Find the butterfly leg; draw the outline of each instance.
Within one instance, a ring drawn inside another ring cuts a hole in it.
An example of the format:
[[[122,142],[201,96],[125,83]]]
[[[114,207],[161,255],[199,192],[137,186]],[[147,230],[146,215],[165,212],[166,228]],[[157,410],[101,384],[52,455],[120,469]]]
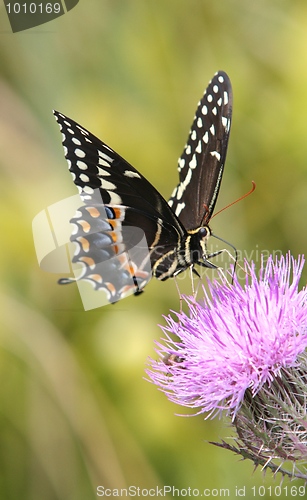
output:
[[[219,255],[225,251],[227,250],[223,249],[221,250],[219,250],[211,253],[207,255],[206,256],[205,258],[207,259],[205,260],[210,259]],[[219,266],[214,266],[217,267]]]
[[[180,304],[180,315],[183,311],[183,303],[182,296],[180,292],[179,285],[177,281],[176,276],[174,276],[174,279],[177,291],[179,296]]]
[[[205,259],[209,259],[223,253],[227,253],[227,254],[229,257],[234,263],[233,273],[231,282],[233,283],[234,276],[236,268],[236,267],[238,264],[237,259],[238,261],[237,250],[235,257],[226,249],[225,248],[207,255]],[[221,271],[222,269],[217,266],[215,267]],[[239,267],[241,267],[240,265]]]
[[[219,250],[206,255],[205,258],[206,263],[198,262],[199,265],[206,267],[210,267],[215,269],[219,269],[219,266],[218,266],[214,264],[210,263],[210,266],[208,266],[208,260],[213,258],[223,253],[227,253],[230,258],[235,262],[235,267],[237,263],[237,254],[235,258],[226,248]]]
[[[201,276],[195,268],[193,264],[189,269],[190,271],[190,276],[192,285],[192,289],[193,299],[196,300],[200,284],[202,280]],[[194,284],[194,280],[193,273],[198,277],[196,289],[195,290]]]

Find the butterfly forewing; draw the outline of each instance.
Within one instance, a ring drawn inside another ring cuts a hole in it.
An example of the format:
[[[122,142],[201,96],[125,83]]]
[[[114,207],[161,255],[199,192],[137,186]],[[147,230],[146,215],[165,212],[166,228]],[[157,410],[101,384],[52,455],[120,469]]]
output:
[[[176,247],[178,240],[185,234],[185,230],[166,201],[150,183],[132,166],[112,149],[76,122],[61,113],[54,111],[56,119],[60,126],[63,138],[63,145],[69,168],[84,204],[71,221],[74,227],[74,233],[71,239],[76,245],[76,252],[72,262],[82,265],[82,273],[79,279],[88,279],[96,289],[106,289],[110,296],[110,301],[115,301],[131,293],[138,293],[152,277],[148,270],[148,260],[152,267],[161,253],[165,253]],[[146,248],[137,248],[142,240],[141,235],[145,236]],[[68,283],[75,280],[68,278],[59,281],[63,283]],[[125,260],[127,251],[129,253],[130,265]],[[112,269],[114,274],[113,283],[110,276]],[[127,283],[132,281],[133,286],[129,288]],[[101,277],[101,268],[105,271]]]
[[[199,103],[185,148],[178,162],[178,166],[180,182],[172,194],[169,204],[186,229],[194,229],[201,226],[204,222],[208,223],[213,212],[219,191],[225,162],[232,115],[232,90],[230,81],[226,73],[219,71],[212,79]]]
[[[150,182],[121,156],[103,142],[73,120],[54,110],[54,114],[63,134],[63,145],[65,153],[74,182],[78,188],[82,199],[89,201],[93,197],[95,189],[99,189],[102,201],[106,205],[125,205],[153,217],[163,217],[164,221],[172,226],[176,224],[181,227],[168,204]]]

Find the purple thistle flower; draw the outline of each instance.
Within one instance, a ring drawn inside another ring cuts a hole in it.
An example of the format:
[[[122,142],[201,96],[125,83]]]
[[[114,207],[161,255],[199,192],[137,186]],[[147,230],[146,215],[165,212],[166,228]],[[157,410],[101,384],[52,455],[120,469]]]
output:
[[[259,278],[257,277],[254,264],[245,263],[246,273],[246,282],[243,287],[234,277],[234,285],[230,284],[225,280],[208,283],[211,297],[205,291],[205,302],[201,304],[195,302],[192,298],[186,299],[189,309],[189,317],[183,312],[175,314],[179,320],[174,320],[170,315],[167,319],[168,326],[161,327],[165,334],[164,344],[158,343],[158,353],[162,361],[151,360],[152,370],[147,371],[154,383],[160,387],[171,400],[181,405],[200,409],[198,413],[209,412],[209,414],[225,410],[235,415],[240,406],[247,388],[254,396],[265,383],[271,383],[273,379],[280,375],[281,367],[293,367],[297,365],[298,355],[304,351],[307,345],[307,294],[305,289],[298,291],[298,285],[304,262],[303,257],[296,260],[288,254],[275,262],[271,256],[266,265],[261,266]],[[177,362],[162,362],[169,356],[178,356]],[[175,334],[178,338],[174,340],[169,334]]]
[[[305,259],[301,256],[296,260],[289,254],[276,260],[270,257],[265,265],[262,260],[260,272],[257,277],[254,263],[245,262],[246,280],[243,286],[235,276],[233,285],[224,278],[208,283],[209,293],[205,292],[205,301],[197,304],[193,298],[185,298],[189,309],[188,315],[183,312],[175,313],[177,318],[166,317],[167,326],[161,327],[166,337],[156,345],[160,360],[150,360],[150,367],[147,372],[152,381],[164,392],[170,400],[180,405],[196,409],[196,414],[208,413],[207,417],[221,414],[224,409],[231,416],[240,440],[239,449],[225,444],[220,445],[253,460],[255,464],[269,465],[273,471],[280,467],[271,462],[273,458],[296,461],[307,457],[307,360],[304,352],[307,346],[307,292],[305,287],[299,292],[298,287]]]

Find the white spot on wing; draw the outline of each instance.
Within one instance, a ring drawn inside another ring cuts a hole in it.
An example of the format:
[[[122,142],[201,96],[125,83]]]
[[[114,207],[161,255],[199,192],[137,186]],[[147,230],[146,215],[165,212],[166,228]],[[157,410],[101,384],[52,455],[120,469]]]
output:
[[[99,158],[100,158],[104,159],[110,163],[112,163],[114,161],[113,158],[112,158],[103,152],[99,150],[98,151]]]
[[[218,160],[219,162],[221,157],[220,153],[219,153],[216,151],[212,151],[209,153],[213,156],[215,156]]]
[[[192,171],[190,168],[187,173],[186,177],[183,182],[184,187],[186,188],[189,184],[191,180],[192,176]]]
[[[120,196],[116,193],[112,191],[108,191],[108,193],[110,197],[110,204],[117,205],[118,205],[122,204],[122,200]]]
[[[178,204],[175,211],[175,215],[178,217],[183,209],[185,208],[185,203],[178,203]]]
[[[213,136],[215,135],[215,128],[213,123],[210,128],[210,131]]]
[[[86,186],[81,190],[88,194],[93,194],[94,192],[93,188],[89,187],[90,186]]]
[[[81,173],[79,177],[81,181],[86,183],[89,182],[89,178],[86,174],[82,173]]]
[[[180,200],[182,196],[184,190],[183,187],[182,183],[180,183],[177,188],[177,191],[176,196],[177,200]]]
[[[110,163],[105,160],[104,161],[101,157],[100,159],[99,157],[98,164],[103,166],[106,167],[110,168],[111,164],[110,166],[111,162]]]
[[[229,100],[228,98],[228,94],[225,90],[224,93],[224,104],[227,105]]]
[[[178,164],[178,168],[179,172],[184,168],[185,164],[185,160],[184,158],[180,158]]]
[[[225,128],[226,128],[228,123],[228,119],[226,117],[222,117],[222,123]]]
[[[76,163],[77,167],[81,170],[86,170],[88,169],[88,165],[84,162],[80,160],[79,159]]]
[[[194,154],[191,161],[189,163],[190,168],[192,169],[196,168],[197,164],[196,155]]]
[[[137,172],[129,170],[126,170],[124,173],[125,176],[131,178],[140,178],[141,180],[141,177]]]
[[[103,179],[101,181],[101,185],[103,189],[105,189],[109,191],[109,190],[113,190],[116,189],[116,186],[112,183]]]
[[[197,153],[201,153],[202,151],[202,142],[200,141],[199,140],[196,150]]]
[[[80,158],[84,158],[86,155],[84,151],[78,148],[76,148],[75,151],[75,155]]]
[[[97,166],[96,168],[98,169],[98,174],[96,174],[100,177],[101,176],[105,177],[103,176],[109,176],[111,175],[110,172],[107,171]]]
[[[177,190],[177,186],[173,191],[171,195],[171,198],[173,199],[169,200],[173,205],[173,200],[176,196]]]

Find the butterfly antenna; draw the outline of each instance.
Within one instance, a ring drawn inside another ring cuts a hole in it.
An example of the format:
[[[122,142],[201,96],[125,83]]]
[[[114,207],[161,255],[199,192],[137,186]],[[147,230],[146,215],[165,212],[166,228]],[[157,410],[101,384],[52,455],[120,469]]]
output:
[[[241,201],[250,195],[255,191],[256,187],[256,184],[253,180],[252,182],[252,187],[250,191],[245,194],[229,204],[214,214],[211,218],[212,219],[219,214],[233,205]]]
[[[243,272],[249,276],[251,276],[251,274],[247,272],[247,270],[241,266],[238,262],[238,252],[237,250],[232,244],[225,240],[219,237],[212,233],[211,232],[211,236],[216,238],[228,245],[234,250],[235,256],[233,256],[227,249],[223,249],[218,253],[222,252],[226,252],[230,258],[234,261],[234,269],[233,273],[232,282],[233,284],[233,278],[235,273],[236,267],[239,267]],[[219,268],[221,272],[221,270],[223,269]]]

